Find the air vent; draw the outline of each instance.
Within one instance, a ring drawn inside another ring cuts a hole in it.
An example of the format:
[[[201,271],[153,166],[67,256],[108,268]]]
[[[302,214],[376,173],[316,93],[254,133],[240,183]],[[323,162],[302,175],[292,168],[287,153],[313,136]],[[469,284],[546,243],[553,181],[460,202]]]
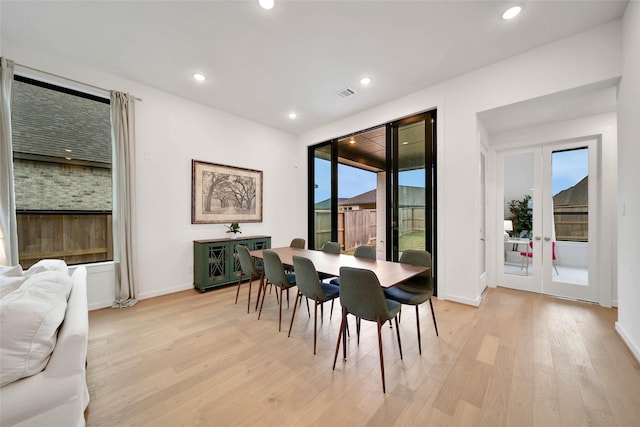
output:
[[[337,92],[337,95],[341,97],[342,98],[346,98],[351,96],[355,94],[356,92],[352,89],[347,87]]]

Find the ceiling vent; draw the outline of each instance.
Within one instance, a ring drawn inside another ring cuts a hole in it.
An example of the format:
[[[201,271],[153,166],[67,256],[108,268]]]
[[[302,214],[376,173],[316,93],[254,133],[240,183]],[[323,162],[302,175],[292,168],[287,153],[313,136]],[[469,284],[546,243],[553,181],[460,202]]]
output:
[[[346,98],[351,96],[355,94],[356,92],[352,89],[347,87],[337,92],[337,95],[342,98]]]

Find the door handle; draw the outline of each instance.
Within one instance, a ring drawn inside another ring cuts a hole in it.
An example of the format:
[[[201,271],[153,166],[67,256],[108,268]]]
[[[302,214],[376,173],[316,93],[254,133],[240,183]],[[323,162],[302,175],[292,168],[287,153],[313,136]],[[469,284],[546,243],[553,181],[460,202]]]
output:
[[[552,240],[548,237],[545,237],[544,239],[545,241],[549,241]]]
[[[542,240],[541,239],[541,237],[540,236],[536,236],[534,237],[536,241]]]

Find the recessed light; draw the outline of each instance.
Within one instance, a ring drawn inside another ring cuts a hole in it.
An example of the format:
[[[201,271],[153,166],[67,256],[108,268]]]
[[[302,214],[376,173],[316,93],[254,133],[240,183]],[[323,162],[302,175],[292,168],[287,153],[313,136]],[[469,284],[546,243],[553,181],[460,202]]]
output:
[[[72,158],[70,157],[65,157],[66,160],[72,160]]]
[[[502,19],[507,20],[513,19],[514,18],[519,15],[522,10],[522,6],[513,6],[505,11],[502,15]]]
[[[274,0],[259,0],[259,4],[263,9],[268,10],[272,9],[274,6]]]
[[[297,115],[295,112],[292,112],[288,114],[289,118],[293,120],[294,119],[298,116]]]
[[[407,145],[410,143],[408,141],[404,141],[403,140],[402,145]]]
[[[356,142],[353,137],[352,137],[349,142],[351,144],[355,144]]]
[[[72,152],[72,149],[64,149],[65,152],[70,153]]]
[[[371,78],[369,77],[362,77],[360,81],[361,85],[365,86],[370,84],[371,82]]]
[[[194,73],[193,76],[194,79],[201,82],[206,80],[206,78],[203,74],[199,73]]]

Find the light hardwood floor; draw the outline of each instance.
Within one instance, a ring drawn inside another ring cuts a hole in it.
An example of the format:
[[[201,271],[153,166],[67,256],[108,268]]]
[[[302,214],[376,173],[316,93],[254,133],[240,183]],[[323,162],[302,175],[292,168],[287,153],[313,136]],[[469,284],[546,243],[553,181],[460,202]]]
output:
[[[292,309],[283,310],[283,332],[278,333],[275,293],[267,295],[261,320],[254,311],[246,313],[247,284],[243,284],[238,305],[234,305],[235,286],[202,293],[191,290],[142,301],[132,308],[91,311],[88,359],[88,381],[91,400],[87,413],[88,426],[204,426],[261,425],[376,426],[456,425],[515,426],[634,426],[640,418],[640,367],[614,330],[617,310],[501,288],[489,289],[479,309],[434,298],[440,337],[436,337],[427,303],[420,307],[423,355],[418,355],[414,308],[405,306],[400,327],[405,360],[400,361],[394,331],[385,325],[383,335],[387,393],[382,394],[375,324],[363,321],[361,343],[357,347],[355,335],[348,341],[348,361],[338,360],[335,371],[331,370],[340,318],[340,305],[335,306],[332,321],[328,320],[329,305],[325,306],[324,321],[319,327],[317,355],[313,356],[313,319],[309,319],[304,304],[296,319],[290,339],[286,335]],[[351,318],[351,332],[356,326]]]

